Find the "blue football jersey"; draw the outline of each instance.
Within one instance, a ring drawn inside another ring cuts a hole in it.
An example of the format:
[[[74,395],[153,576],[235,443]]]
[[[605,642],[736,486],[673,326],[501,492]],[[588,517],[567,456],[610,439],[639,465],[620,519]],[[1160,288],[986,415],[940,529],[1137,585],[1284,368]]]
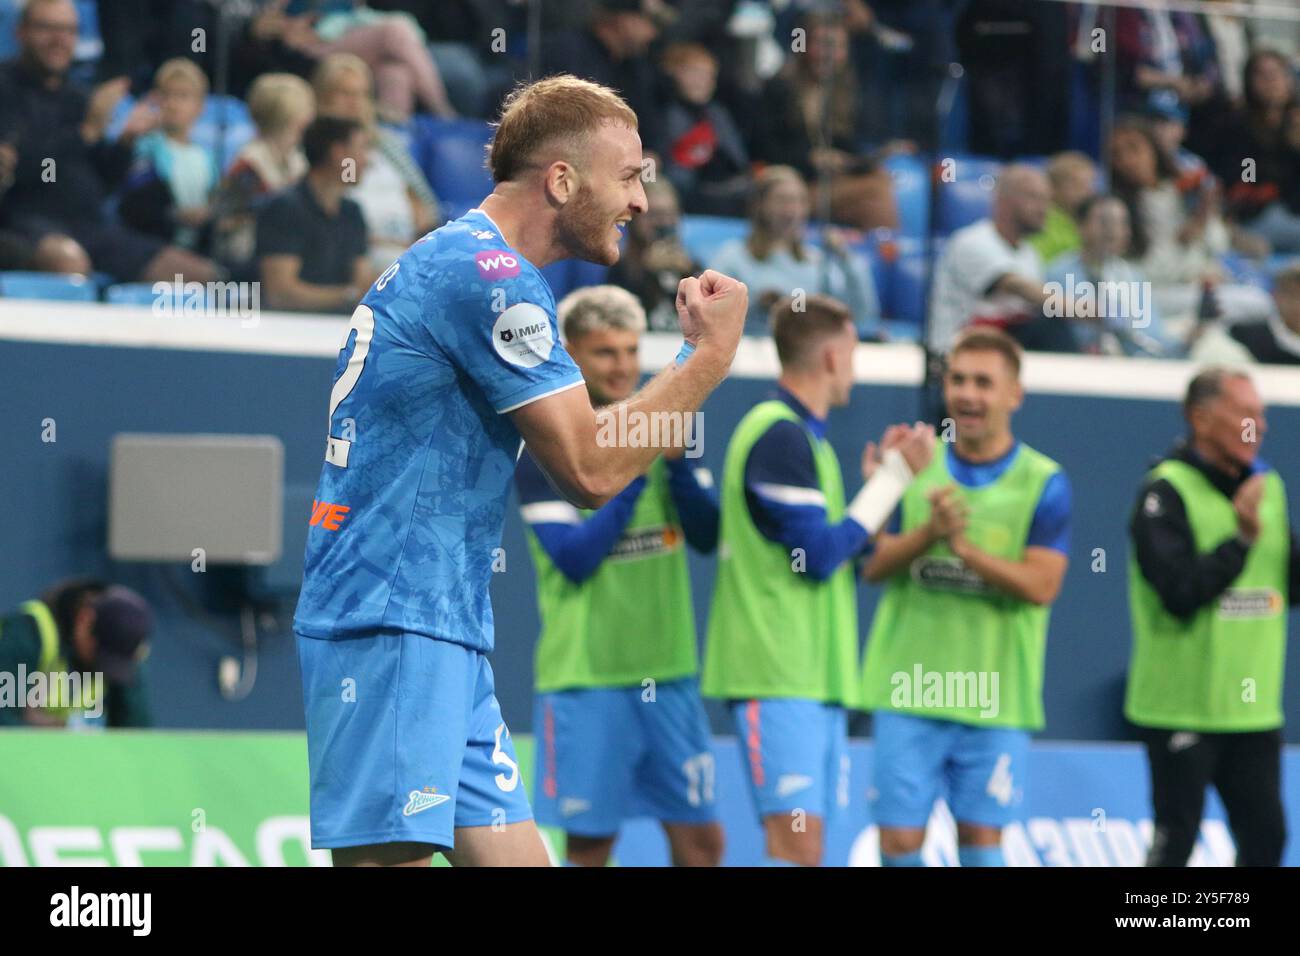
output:
[[[326,455],[310,518],[303,583],[294,623],[297,632],[315,638],[346,638],[393,628],[489,651],[494,641],[489,585],[503,525],[508,490],[522,442],[507,412],[547,395],[582,384],[581,373],[558,339],[554,295],[538,270],[507,245],[490,217],[477,209],[423,237],[382,274],[357,306],[339,357],[329,409]]]

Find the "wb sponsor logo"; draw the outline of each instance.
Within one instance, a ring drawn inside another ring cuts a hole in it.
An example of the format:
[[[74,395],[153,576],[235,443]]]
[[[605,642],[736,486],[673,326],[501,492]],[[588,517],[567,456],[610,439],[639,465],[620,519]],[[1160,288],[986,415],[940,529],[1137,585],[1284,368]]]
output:
[[[518,258],[502,250],[492,250],[475,254],[475,261],[482,276],[487,279],[497,279],[514,277],[520,275],[520,264]]]

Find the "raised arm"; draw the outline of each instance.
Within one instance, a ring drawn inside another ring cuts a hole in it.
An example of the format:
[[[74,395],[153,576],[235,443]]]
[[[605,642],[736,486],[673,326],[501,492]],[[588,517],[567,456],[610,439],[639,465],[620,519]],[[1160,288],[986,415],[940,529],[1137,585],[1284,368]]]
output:
[[[567,500],[580,507],[596,508],[608,501],[636,477],[645,472],[664,447],[623,445],[601,439],[618,433],[617,421],[633,422],[644,415],[647,422],[664,413],[686,416],[693,414],[727,374],[739,341],[749,300],[745,284],[708,269],[699,279],[685,278],[678,287],[677,307],[686,341],[695,351],[681,364],[672,364],[656,376],[628,401],[595,411],[584,388],[568,389],[524,405],[510,413],[529,450]],[[685,436],[685,428],[668,431]]]

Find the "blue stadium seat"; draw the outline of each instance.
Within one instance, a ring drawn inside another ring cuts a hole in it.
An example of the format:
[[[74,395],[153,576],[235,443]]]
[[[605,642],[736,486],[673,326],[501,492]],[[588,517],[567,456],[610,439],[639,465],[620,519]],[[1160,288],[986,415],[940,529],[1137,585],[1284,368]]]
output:
[[[108,286],[104,291],[104,301],[111,304],[132,305],[152,305],[157,298],[153,290],[153,283],[121,283]]]
[[[15,271],[0,272],[0,297],[30,299],[94,302],[98,300],[98,290],[95,284],[85,277],[50,273]]]
[[[925,162],[916,156],[896,155],[886,159],[884,165],[891,175],[899,216],[899,233],[908,237],[922,237],[927,229],[929,206],[929,180]]]
[[[955,182],[940,182],[937,231],[940,236],[947,236],[959,229],[989,215],[991,207],[993,187],[1001,164],[998,160],[979,156],[958,156],[954,158]]]
[[[413,122],[413,155],[439,199],[454,207],[471,208],[492,191],[493,181],[485,166],[485,149],[492,136],[491,128],[480,120],[442,120],[429,117],[417,117]]]
[[[901,258],[893,264],[887,289],[881,291],[886,316],[895,320],[920,324],[923,318],[925,271],[925,261],[923,257],[911,256]]]
[[[21,13],[21,4],[16,0],[0,0],[0,60],[7,60],[17,55],[19,49],[16,34],[16,27]]]
[[[742,239],[748,234],[749,228],[747,220],[738,218],[696,215],[687,215],[682,217],[681,226],[681,239],[688,252],[695,261],[707,268],[718,249],[725,243],[734,239]]]
[[[219,168],[223,171],[230,165],[240,148],[257,134],[246,104],[237,97],[213,94],[206,98],[204,109],[191,133],[192,141],[212,151],[217,159]],[[220,138],[223,121],[225,126],[224,141]]]
[[[577,288],[605,283],[609,267],[573,259],[568,259],[553,263],[541,270],[551,288],[557,303],[567,294]]]

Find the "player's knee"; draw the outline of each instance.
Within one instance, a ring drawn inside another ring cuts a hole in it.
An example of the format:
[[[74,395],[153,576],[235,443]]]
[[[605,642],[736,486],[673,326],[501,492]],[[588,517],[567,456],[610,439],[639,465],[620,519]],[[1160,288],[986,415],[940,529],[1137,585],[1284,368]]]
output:
[[[958,823],[958,839],[960,844],[965,846],[986,847],[1001,846],[1001,828],[986,825],[963,823]]]
[[[880,828],[880,852],[884,855],[894,857],[904,856],[921,851],[924,840],[925,829],[901,828]]]
[[[721,827],[717,822],[703,825],[675,828],[670,837],[675,865],[687,867],[713,867],[721,864],[725,846],[725,838]]]
[[[587,867],[604,867],[608,863],[614,843],[614,837],[594,837],[570,834],[566,839],[566,859],[569,865]]]
[[[820,866],[823,854],[823,843],[820,827],[802,829],[791,827],[788,819],[782,815],[767,818],[766,835],[769,856],[780,860],[798,865],[811,867]]]

